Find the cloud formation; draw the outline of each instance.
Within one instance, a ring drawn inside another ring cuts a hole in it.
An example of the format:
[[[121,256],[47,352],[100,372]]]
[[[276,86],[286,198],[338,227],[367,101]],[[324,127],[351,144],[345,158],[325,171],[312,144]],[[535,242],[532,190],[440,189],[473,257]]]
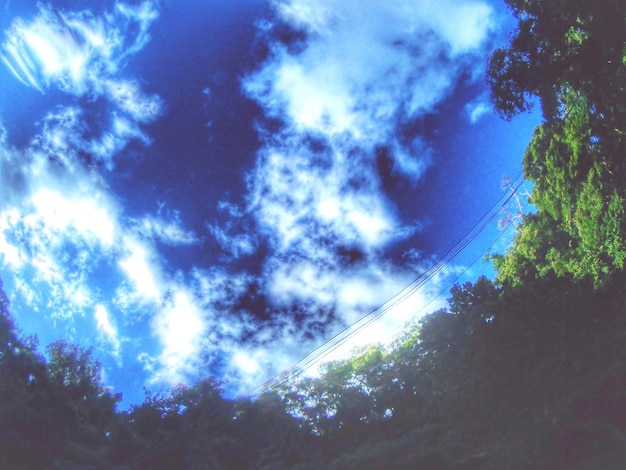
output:
[[[1,52],[3,62],[20,82],[45,94],[59,91],[64,98],[43,113],[36,134],[24,148],[14,148],[5,132],[0,133],[0,263],[15,274],[13,283],[24,302],[34,310],[45,308],[60,323],[88,317],[95,326],[96,337],[119,362],[128,348],[136,348],[135,358],[150,375],[151,383],[175,384],[213,373],[233,382],[233,388],[244,393],[268,376],[286,367],[322,340],[386,301],[424,269],[425,260],[407,254],[404,260],[390,259],[388,249],[422,229],[419,220],[405,220],[384,189],[380,158],[389,159],[391,173],[415,185],[436,157],[414,124],[449,96],[461,74],[473,75],[492,27],[492,11],[484,2],[468,0],[379,2],[286,0],[273,3],[275,16],[261,25],[270,54],[242,83],[243,92],[262,107],[266,120],[258,124],[263,146],[247,176],[247,192],[241,205],[223,201],[219,206],[223,220],[206,224],[207,234],[195,233],[184,219],[147,213],[130,217],[122,201],[107,184],[104,176],[115,175],[118,155],[133,141],[148,147],[154,142],[146,126],[160,117],[166,105],[163,98],[145,93],[139,81],[123,74],[124,66],[149,43],[149,27],[158,17],[157,3],[148,1],[134,5],[118,2],[106,13],[60,11],[43,5],[34,19],[13,21]],[[416,313],[437,290],[439,280],[377,322],[375,333],[359,335],[358,342],[372,341],[393,333]],[[186,248],[202,248],[204,236],[211,234],[223,252],[209,266],[197,264],[185,270],[176,270],[168,256]],[[280,25],[302,33],[299,47],[276,40],[271,32]],[[156,346],[146,347],[147,337]],[[245,266],[253,258],[255,268]]]
[[[493,113],[493,107],[489,101],[489,97],[485,94],[480,96],[473,101],[466,104],[465,109],[468,118],[471,124],[475,124],[484,116],[490,113]]]
[[[149,215],[139,219],[129,218],[98,170],[102,166],[112,172],[116,156],[134,139],[148,145],[152,142],[141,126],[159,117],[163,105],[160,97],[144,93],[136,80],[119,77],[127,59],[145,46],[149,39],[148,28],[158,15],[155,2],[146,1],[136,6],[117,2],[112,11],[98,15],[90,11],[66,12],[42,4],[33,20],[15,19],[6,34],[7,39],[2,46],[2,60],[19,81],[44,93],[55,88],[71,96],[85,96],[89,99],[81,105],[69,104],[60,96],[57,105],[44,113],[37,133],[26,148],[13,147],[6,132],[0,132],[0,260],[13,274],[16,290],[30,309],[68,323],[66,334],[76,334],[75,320],[91,310],[99,337],[113,347],[107,350],[119,360],[122,343],[117,327],[123,319],[114,317],[125,311],[115,306],[131,307],[150,304],[163,310],[165,316],[170,306],[164,299],[172,290],[170,276],[162,269],[157,243],[173,246],[189,245],[198,242],[195,234],[181,227],[180,221]],[[126,297],[110,300],[111,286],[104,284],[104,278],[114,285],[119,282]]]
[[[495,26],[492,8],[485,3],[473,0],[376,2],[282,0],[274,3],[276,18],[261,25],[268,42],[268,58],[242,82],[246,94],[261,105],[269,119],[280,122],[279,131],[271,121],[263,132],[264,148],[259,152],[256,166],[248,177],[249,195],[245,212],[252,214],[273,249],[265,260],[263,277],[267,295],[275,305],[308,305],[339,316],[338,324],[348,324],[382,302],[414,275],[414,266],[387,259],[385,249],[421,230],[419,221],[404,221],[383,187],[380,164],[381,153],[391,160],[393,174],[414,184],[422,177],[434,157],[423,135],[414,129],[421,118],[430,113],[451,94],[461,75],[478,76],[484,65],[476,60],[484,55],[486,43]],[[287,40],[278,40],[272,31],[280,27],[292,31]],[[410,318],[409,312],[395,318],[396,326]]]
[[[276,43],[272,44],[270,57],[257,72],[244,81],[244,87],[248,94],[262,104],[267,114],[285,120],[296,132],[318,134],[331,138],[344,134],[367,150],[376,145],[393,142],[399,148],[403,147],[398,126],[432,110],[450,91],[461,72],[483,67],[471,64],[483,51],[487,38],[495,26],[491,7],[482,2],[467,0],[450,0],[446,2],[401,0],[392,4],[371,0],[363,2],[327,0],[311,4],[302,0],[276,1],[277,20],[306,35],[306,45],[295,53],[290,48]],[[397,159],[398,170],[413,178],[419,178],[422,168]],[[419,136],[406,136],[409,140]]]
[[[120,343],[117,330],[113,325],[111,321],[110,316],[105,306],[99,304],[95,307],[94,318],[96,322],[96,326],[99,333],[112,349],[112,353],[117,359],[119,364],[121,362],[120,353]]]
[[[38,15],[30,21],[16,19],[6,33],[8,39],[2,46],[1,59],[20,81],[43,92],[53,84],[69,94],[82,95],[88,92],[102,93],[103,77],[114,75],[119,71],[127,57],[141,50],[149,40],[148,30],[151,23],[159,16],[154,2],[145,1],[135,6],[120,2],[115,4],[113,11],[97,16],[90,11],[67,12],[54,9],[41,3]]]
[[[267,138],[254,173],[250,176],[251,205],[261,225],[278,234],[277,243],[283,251],[295,240],[305,240],[315,233],[339,242],[362,245],[367,252],[379,248],[407,230],[397,218],[381,187],[375,149],[384,146],[393,160],[393,170],[412,180],[419,179],[430,162],[430,150],[418,133],[404,130],[409,123],[432,111],[449,93],[460,75],[482,67],[474,65],[494,25],[491,8],[482,2],[450,0],[448,5],[427,1],[403,1],[386,4],[374,1],[360,2],[323,1],[314,3],[293,0],[276,2],[276,20],[306,34],[306,44],[295,52],[277,41],[270,44],[270,56],[257,71],[244,80],[244,91],[262,105],[267,115],[284,122],[282,133]]]
[[[451,1],[448,9],[426,2],[402,2],[389,7],[377,3],[323,2],[314,5],[297,1],[276,3],[276,21],[306,32],[306,42],[300,50],[269,39],[270,57],[242,82],[246,94],[261,104],[267,117],[282,121],[279,131],[270,133],[260,128],[265,143],[248,178],[248,193],[244,207],[224,202],[221,207],[232,223],[209,225],[209,230],[232,261],[255,256],[260,247],[265,248],[260,276],[223,268],[199,269],[183,279],[168,278],[157,262],[148,271],[161,274],[160,290],[170,292],[152,321],[164,349],[149,363],[161,365],[155,377],[183,378],[204,367],[234,381],[240,392],[258,383],[259,371],[276,372],[319,343],[320,338],[354,322],[398,292],[398,288],[410,282],[426,261],[419,259],[399,264],[386,257],[386,249],[421,229],[418,221],[404,221],[382,187],[378,157],[381,147],[392,158],[394,172],[412,182],[420,179],[434,156],[421,135],[406,129],[447,98],[461,74],[476,75],[481,66],[475,64],[493,27],[490,8],[481,2]],[[390,335],[409,319],[436,293],[444,274],[409,302],[397,306],[377,324],[376,335],[361,334],[350,346]],[[265,22],[266,32],[274,26]]]
[[[129,57],[141,50],[149,40],[148,28],[158,16],[157,5],[149,0],[135,6],[117,2],[112,11],[97,15],[90,11],[68,12],[54,9],[46,4],[40,5],[38,15],[29,21],[17,18],[6,32],[7,39],[0,48],[0,56],[13,75],[24,84],[45,93],[51,89],[56,89],[73,96],[88,97],[90,105],[62,105],[43,116],[44,129],[35,142],[38,147],[67,165],[71,163],[72,155],[79,153],[90,162],[102,163],[110,171],[113,167],[113,158],[133,139],[149,145],[150,140],[139,126],[152,121],[162,113],[162,103],[159,97],[143,93],[136,81],[118,78],[120,73]],[[109,117],[95,122],[91,115],[98,113],[99,98],[105,98]]]

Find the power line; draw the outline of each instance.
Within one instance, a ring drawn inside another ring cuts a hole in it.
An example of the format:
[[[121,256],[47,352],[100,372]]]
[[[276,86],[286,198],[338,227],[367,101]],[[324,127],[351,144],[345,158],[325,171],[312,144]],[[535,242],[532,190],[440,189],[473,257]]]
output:
[[[381,305],[371,310],[360,318],[306,354],[290,367],[268,380],[249,392],[247,396],[253,395],[257,390],[265,388],[275,390],[283,384],[295,378],[330,354],[359,332],[377,320],[394,307],[408,298],[440,272],[485,230],[497,215],[501,209],[505,207],[515,195],[525,181],[521,172],[509,187],[512,187],[519,180],[514,189],[507,197],[505,192],[484,215],[466,232],[464,236],[449,249],[434,263]],[[124,464],[132,465],[154,458],[172,447],[175,443],[194,430],[186,429],[164,439],[158,444],[153,444]],[[418,312],[423,310],[452,287],[462,275],[493,247],[503,234],[515,222],[511,220],[507,226],[486,249],[447,286],[420,308]],[[299,369],[295,368],[309,358]],[[363,324],[355,326],[368,318],[372,316]],[[280,380],[275,381],[286,373],[288,374]],[[212,417],[216,414],[211,412]]]
[[[364,323],[329,347],[298,369],[288,375],[280,381],[270,387],[269,390],[275,390],[281,385],[300,375],[306,370],[318,363],[348,341],[352,337],[388,312],[392,308],[403,301],[415,292],[427,282],[438,272],[442,269],[478,236],[494,218],[494,213],[493,217],[489,217],[485,223],[475,235],[458,249],[444,265],[439,266],[433,275],[416,286],[407,293]],[[487,253],[503,235],[503,230],[496,238],[472,263],[447,286],[435,296],[427,303],[421,307],[419,311],[422,311],[429,305],[451,288],[465,272]],[[505,229],[506,230],[514,223],[510,220]],[[512,196],[511,195],[502,205],[506,205],[510,200]],[[523,181],[517,186],[516,190],[520,188]],[[364,318],[364,317],[351,325],[353,326]],[[288,370],[294,369],[293,366]]]
[[[510,194],[504,193],[480,219],[466,232],[462,238],[451,247],[435,262],[393,296],[332,336],[302,357],[291,366],[272,377],[250,391],[247,395],[252,395],[259,390],[266,388],[272,390],[302,373],[338,348],[359,332],[381,317],[394,307],[402,302],[412,295],[441,271],[482,233],[489,225],[497,215],[512,199],[526,180],[521,172],[510,185],[511,189],[515,185]],[[500,234],[489,248],[503,235]],[[372,316],[363,324],[356,326],[368,318]],[[282,377],[282,379],[272,385],[275,381]],[[306,361],[310,356],[314,357]]]
[[[348,341],[351,338],[387,313],[394,307],[404,301],[422,287],[444,268],[474,240],[488,225],[494,218],[490,217],[476,234],[459,247],[445,264],[439,265],[431,275],[397,299],[390,305],[383,309],[363,324],[358,326],[352,331],[327,349],[303,365],[302,370],[298,372],[298,376],[303,371],[308,369],[319,362]],[[453,283],[432,299],[429,304],[437,298],[450,287],[453,285],[460,276],[458,276]],[[350,325],[353,326],[363,320],[365,316]],[[482,252],[481,257],[485,254]],[[501,234],[496,239],[500,238]],[[474,264],[477,260],[470,265]]]
[[[293,374],[299,374],[318,362],[317,358],[326,356],[343,344],[354,335],[386,313],[392,308],[402,302],[424,285],[442,270],[476,238],[491,222],[502,208],[509,202],[526,179],[522,179],[510,195],[503,194],[493,206],[475,223],[469,231],[442,256],[422,274],[408,284],[395,295],[379,306],[373,309],[356,321],[349,325],[307,354],[289,368],[265,382],[253,390],[253,392],[268,385],[286,372],[294,369],[307,358],[317,351],[323,348],[351,329],[366,318],[378,312],[373,318],[338,340],[312,359],[306,362],[299,371],[290,373],[282,382],[289,380]],[[522,175],[515,177],[514,183],[518,181]],[[472,233],[478,227],[476,232]],[[384,306],[392,302],[386,307]]]

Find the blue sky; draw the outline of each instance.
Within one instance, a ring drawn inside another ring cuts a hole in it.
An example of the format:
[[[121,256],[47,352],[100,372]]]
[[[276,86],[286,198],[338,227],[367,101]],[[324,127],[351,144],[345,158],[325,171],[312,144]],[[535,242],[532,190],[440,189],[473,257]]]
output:
[[[125,395],[123,406],[141,401],[143,386],[156,389],[212,375],[227,381],[229,393],[245,393],[398,292],[466,233],[502,194],[501,179],[519,174],[523,150],[539,117],[532,113],[504,123],[491,110],[483,73],[490,51],[505,40],[512,22],[502,4],[476,0],[400,0],[396,2],[322,0],[157,2],[1,2],[0,133],[0,272],[17,321],[26,333],[37,333],[43,345],[61,337],[92,348],[104,367],[105,381]],[[470,264],[500,233],[496,222],[427,285],[352,340],[335,358],[361,343],[390,340],[405,323],[443,304],[445,296],[422,308],[460,273],[469,281],[490,267]],[[512,233],[500,237],[496,249],[504,251]]]

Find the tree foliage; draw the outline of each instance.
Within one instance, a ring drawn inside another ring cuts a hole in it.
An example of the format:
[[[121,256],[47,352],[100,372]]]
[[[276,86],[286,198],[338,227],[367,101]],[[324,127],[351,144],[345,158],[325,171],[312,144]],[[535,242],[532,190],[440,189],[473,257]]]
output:
[[[177,469],[181,468],[264,469],[299,468],[437,468],[441,469],[620,468],[625,454],[622,437],[626,434],[626,376],[622,368],[626,358],[625,275],[611,277],[599,291],[592,282],[546,274],[516,285],[499,285],[485,278],[452,288],[448,306],[410,325],[390,347],[373,346],[361,349],[348,359],[327,364],[319,377],[294,376],[254,398],[225,399],[220,383],[210,379],[159,393],[147,392],[144,402],[122,412],[115,411],[115,400],[100,381],[100,370],[89,351],[62,341],[49,346],[49,360],[35,354],[33,343],[25,345],[13,328],[3,332],[3,350],[21,343],[29,367],[12,367],[7,353],[0,360],[4,380],[1,384],[0,464],[7,468],[121,468]],[[6,308],[5,324],[12,324]]]
[[[518,21],[518,27],[508,47],[497,50],[490,61],[488,77],[495,106],[506,119],[529,109],[535,98],[542,103],[545,122],[536,129],[523,160],[526,177],[534,182],[532,200],[539,212],[528,221],[529,228],[518,238],[508,260],[498,260],[501,281],[522,282],[516,275],[534,270],[540,275],[549,272],[581,279],[589,276],[599,286],[615,271],[623,269],[626,256],[625,178],[626,130],[626,16],[623,2],[611,0],[588,1],[580,0],[541,1],[537,0],[507,0]],[[527,262],[524,266],[515,266],[516,260]],[[542,231],[540,236],[530,236],[538,230]],[[554,240],[549,240],[548,233],[556,235]]]
[[[563,112],[558,99],[563,92],[573,91],[581,93],[589,99],[589,107],[598,118],[612,120],[624,115],[618,103],[624,103],[626,74],[624,56],[626,37],[624,6],[620,0],[553,0],[548,2],[540,0],[505,0],[519,23],[509,45],[496,51],[490,60],[487,80],[491,86],[494,103],[505,119],[530,109],[534,98],[541,100],[544,116],[548,121]]]

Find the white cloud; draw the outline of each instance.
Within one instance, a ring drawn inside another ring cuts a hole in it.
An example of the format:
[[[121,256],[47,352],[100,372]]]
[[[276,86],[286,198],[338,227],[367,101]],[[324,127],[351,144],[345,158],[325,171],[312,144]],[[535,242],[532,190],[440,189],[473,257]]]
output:
[[[255,354],[250,354],[249,352],[239,351],[233,354],[233,362],[238,370],[241,370],[244,374],[249,375],[258,374],[262,367],[258,358],[255,357]],[[258,355],[260,351],[254,351]]]
[[[23,151],[21,161],[0,159],[0,164],[15,163],[13,176],[19,175],[20,187],[11,186],[11,181],[4,180],[3,195],[7,195],[0,203],[0,228],[3,251],[13,265],[17,267],[30,258],[37,259],[37,255],[44,257],[62,248],[68,238],[76,241],[85,250],[96,249],[111,250],[119,231],[118,221],[120,209],[107,192],[101,179],[72,163],[69,172],[59,172],[56,162],[50,160],[47,155],[37,150]],[[17,151],[5,149],[4,155],[9,155]],[[82,259],[80,254],[73,259],[77,262]],[[51,266],[50,262],[42,263]]]
[[[29,288],[40,293],[36,298],[25,287],[19,288],[27,304],[33,307],[36,299],[39,303],[39,307],[46,306],[51,317],[59,319],[68,319],[93,305],[93,292],[89,278],[114,251],[120,228],[118,223],[119,209],[103,188],[99,179],[90,177],[76,166],[70,175],[57,172],[56,164],[37,152],[24,152],[21,170],[24,183],[22,189],[14,192],[6,191],[9,197],[0,203],[0,260],[11,269],[15,278],[28,279]]]
[[[135,122],[113,113],[111,118],[110,128],[103,131],[99,138],[95,138],[85,143],[84,149],[95,161],[103,163],[108,170],[113,170],[114,166],[114,158],[131,140],[136,139],[147,145],[152,142]],[[81,149],[77,144],[76,148]]]
[[[265,150],[260,152],[255,170],[250,176],[249,212],[254,214],[260,226],[274,240],[277,256],[297,252],[301,256],[319,259],[330,256],[334,246],[348,245],[360,247],[367,257],[412,231],[397,217],[395,209],[382,190],[375,157],[375,146],[385,146],[394,160],[394,170],[414,181],[420,178],[433,157],[428,145],[416,135],[406,136],[400,125],[422,116],[446,97],[461,72],[473,68],[472,59],[478,55],[493,27],[491,8],[484,3],[467,0],[449,0],[445,5],[435,1],[381,3],[376,1],[352,2],[325,0],[313,4],[300,0],[274,2],[279,20],[308,33],[306,46],[297,52],[272,44],[273,54],[259,69],[243,81],[245,91],[262,105],[267,115],[282,119],[286,125],[283,133],[267,139]],[[326,149],[312,149],[309,139],[321,141]]]
[[[104,337],[113,349],[113,354],[118,357],[120,352],[120,343],[117,330],[113,325],[107,308],[101,304],[97,304],[94,313],[97,329]]]
[[[153,121],[160,113],[163,106],[162,100],[157,95],[145,96],[136,82],[127,80],[122,81],[118,80],[107,80],[105,83],[106,93],[110,100],[118,106],[122,110],[129,114],[135,121],[144,123]]]
[[[171,384],[175,384],[186,381],[189,376],[194,377],[199,361],[200,346],[199,342],[205,330],[205,323],[201,309],[197,306],[192,295],[182,289],[177,289],[171,299],[158,315],[154,317],[154,328],[162,343],[163,349],[158,359],[160,368],[154,380],[160,380]]]
[[[328,241],[335,245],[356,245],[369,253],[382,247],[396,237],[400,223],[394,215],[394,209],[379,188],[379,182],[371,163],[361,151],[346,155],[341,147],[329,149],[324,155],[316,154],[296,140],[287,138],[285,148],[270,148],[259,155],[256,170],[251,181],[250,210],[275,242],[275,249],[281,252],[321,252],[319,244]],[[307,249],[307,244],[316,239],[315,244]],[[323,159],[322,163],[316,165],[316,159]]]
[[[491,8],[486,2],[467,0],[450,0],[446,1],[436,0],[400,0],[386,5],[374,0],[347,1],[341,2],[334,0],[321,0],[312,4],[304,0],[278,0],[273,3],[280,16],[289,23],[312,32],[318,37],[328,33],[328,29],[339,24],[351,32],[355,32],[360,24],[365,29],[375,31],[382,37],[400,33],[411,33],[421,28],[433,31],[445,39],[454,54],[464,53],[479,48],[486,38],[488,31],[494,27]]]
[[[264,290],[274,306],[305,305],[333,312],[347,325],[396,294],[398,289],[416,276],[409,266],[395,266],[383,257],[385,248],[419,230],[419,223],[402,221],[397,209],[384,193],[376,159],[376,147],[385,147],[393,161],[393,171],[414,182],[420,178],[434,157],[426,141],[405,129],[448,97],[462,72],[474,76],[484,65],[475,59],[482,58],[487,39],[494,29],[493,10],[486,2],[468,0],[380,2],[323,0],[313,3],[303,0],[274,1],[277,20],[306,33],[305,43],[296,50],[271,42],[269,59],[243,81],[244,91],[262,106],[267,116],[283,121],[282,131],[264,136],[265,147],[259,152],[256,166],[248,179],[250,193],[243,213],[253,214],[262,234],[270,240],[272,249],[266,259],[263,272]],[[348,347],[387,337],[412,318],[441,281],[439,276],[426,288],[395,307],[372,328],[351,341]],[[233,367],[253,371],[262,365],[251,353],[233,356]],[[298,326],[285,320],[284,328],[298,331]],[[271,31],[272,23],[264,25],[264,31]]]
[[[57,238],[65,238],[69,233],[76,232],[83,239],[91,244],[97,243],[105,250],[111,248],[116,237],[117,225],[117,215],[113,211],[106,195],[100,192],[90,195],[84,194],[63,194],[57,189],[42,187],[36,189],[31,198],[33,213],[38,220],[30,223],[45,227],[47,233],[51,234],[50,239]]]
[[[210,233],[223,250],[225,255],[236,259],[254,254],[258,246],[253,236],[247,233],[239,234],[233,234],[230,230],[222,228],[216,224],[209,224],[208,227]]]
[[[73,12],[61,11],[42,4],[36,17],[28,22],[18,17],[6,32],[7,39],[0,50],[3,61],[20,81],[43,92],[54,86],[69,94],[79,96],[88,95],[91,103],[101,96],[108,98],[110,119],[99,117],[96,124],[102,129],[90,128],[85,117],[89,112],[89,106],[61,106],[44,117],[44,129],[35,142],[44,152],[48,152],[68,168],[77,163],[76,155],[82,152],[95,162],[103,163],[109,171],[113,169],[113,159],[133,138],[147,145],[151,142],[138,124],[152,122],[162,113],[163,103],[158,96],[144,94],[135,80],[117,78],[128,57],[142,49],[149,40],[148,28],[158,15],[155,2],[146,1],[134,7],[117,2],[112,12],[97,15],[90,11]]]
[[[118,264],[134,287],[138,303],[151,302],[158,302],[164,294],[162,287],[163,282],[160,278],[160,269],[158,257],[143,241],[133,236],[127,236],[124,240],[124,256],[118,262]]]
[[[117,3],[113,12],[98,16],[89,11],[69,12],[54,10],[49,6],[41,4],[38,15],[30,21],[16,19],[6,33],[8,37],[2,48],[2,60],[20,81],[43,92],[52,84],[71,94],[80,95],[90,92],[100,93],[102,77],[116,73],[127,56],[141,50],[149,39],[148,28],[158,15],[155,4],[148,0],[136,6]]]
[[[195,234],[191,231],[185,231],[180,225],[180,221],[178,220],[168,222],[164,220],[150,216],[146,216],[137,221],[137,230],[143,236],[153,239],[170,246],[181,246],[197,244],[199,240]]]
[[[493,112],[493,108],[489,102],[488,96],[483,95],[479,97],[475,100],[466,104],[465,109],[469,120],[471,124],[476,124],[483,116]]]
[[[256,325],[253,336],[259,342],[222,341],[220,345],[225,363],[224,373],[238,393],[247,393],[259,386],[266,378],[289,368],[294,362],[319,346],[325,338],[331,338],[349,325],[355,324],[348,332],[352,332],[374,316],[367,314],[398,294],[399,288],[409,284],[416,279],[416,271],[395,266],[390,263],[365,265],[348,270],[331,269],[308,262],[293,264],[286,262],[272,271],[266,291],[275,306],[284,306],[288,312],[290,306],[304,307],[309,318],[308,328],[317,321],[325,321],[312,313],[320,308],[331,308],[342,322],[332,325],[325,335],[303,335],[303,327],[294,317],[282,316],[279,325],[269,326]],[[319,366],[328,361],[344,359],[350,356],[353,350],[364,345],[390,342],[404,325],[415,320],[416,315],[422,315],[442,306],[445,301],[441,298],[431,301],[438,294],[442,284],[451,272],[441,272],[424,288],[412,293],[405,291],[396,298],[397,302],[385,304],[388,311],[377,320],[351,336],[344,333],[298,365],[308,367],[305,374],[318,375]]]
[[[215,296],[215,291],[194,293],[178,282],[168,270],[157,249],[158,242],[174,246],[188,245],[199,242],[194,234],[181,228],[180,221],[148,216],[138,219],[126,218],[103,180],[74,162],[62,171],[39,150],[27,150],[22,155],[23,191],[0,203],[0,263],[11,268],[18,292],[27,304],[37,309],[43,307],[47,316],[52,320],[71,325],[76,317],[92,312],[98,334],[112,348],[104,349],[120,361],[120,340],[113,319],[114,312],[128,315],[149,306],[153,327],[147,334],[162,344],[162,352],[154,359],[152,375],[155,380],[181,380],[193,376],[193,366],[204,345],[199,339],[205,328],[204,311],[199,307],[201,298]],[[97,273],[106,270],[109,284],[99,288],[102,281]],[[4,145],[0,155],[13,155]]]
[[[24,263],[26,261],[25,254],[21,252],[18,246],[10,241],[8,237],[10,230],[17,222],[20,217],[19,212],[16,208],[11,208],[11,209],[0,212],[0,253],[3,257],[3,263],[13,269],[19,269]]]
[[[117,3],[112,12],[99,16],[86,11],[77,13],[57,11],[42,5],[38,16],[31,21],[15,20],[7,33],[8,39],[2,50],[4,62],[23,83],[43,91],[55,86],[72,95],[88,95],[90,99],[82,107],[61,105],[44,114],[40,131],[29,147],[21,150],[11,148],[4,128],[0,135],[0,263],[11,268],[18,291],[26,303],[35,308],[44,307],[46,316],[51,320],[72,326],[74,318],[93,314],[96,332],[111,354],[120,361],[121,341],[114,319],[118,314],[129,324],[134,323],[133,312],[147,311],[151,321],[146,335],[159,343],[162,349],[149,364],[154,380],[183,380],[193,375],[203,344],[200,340],[206,325],[205,311],[200,307],[214,291],[199,295],[178,282],[176,274],[172,274],[158,251],[158,245],[186,246],[200,242],[194,233],[184,229],[177,216],[167,219],[150,216],[129,219],[119,205],[118,199],[90,164],[101,163],[112,171],[115,157],[133,139],[149,145],[150,139],[139,125],[155,120],[164,106],[160,97],[145,95],[136,81],[118,77],[126,59],[144,46],[148,39],[147,28],[157,15],[153,2],[144,2],[136,6]],[[91,120],[92,108],[108,113]],[[100,99],[99,106],[90,105]]]
[[[141,129],[137,122],[115,110],[111,111],[110,120],[102,119],[99,124],[103,124],[101,131],[98,136],[97,129],[90,128],[86,123],[86,119],[88,112],[75,106],[60,106],[52,112],[47,113],[43,120],[43,130],[33,141],[34,147],[55,159],[71,172],[76,167],[85,164],[80,160],[86,157],[95,163],[103,163],[108,170],[114,169],[114,157],[132,140],[137,140],[146,145],[150,144],[151,140]],[[151,118],[157,118],[155,113]]]
[[[275,56],[256,73],[245,80],[244,87],[250,96],[262,103],[269,114],[284,119],[298,131],[321,133],[330,137],[347,132],[363,146],[382,143],[394,138],[397,121],[409,119],[429,110],[443,98],[452,86],[460,70],[467,68],[472,54],[479,53],[489,33],[494,27],[491,8],[486,3],[460,0],[438,1],[401,1],[386,3],[372,0],[359,2],[326,0],[311,4],[302,0],[276,2],[279,18],[309,33],[306,49],[296,54],[291,54],[285,49],[275,48]]]

